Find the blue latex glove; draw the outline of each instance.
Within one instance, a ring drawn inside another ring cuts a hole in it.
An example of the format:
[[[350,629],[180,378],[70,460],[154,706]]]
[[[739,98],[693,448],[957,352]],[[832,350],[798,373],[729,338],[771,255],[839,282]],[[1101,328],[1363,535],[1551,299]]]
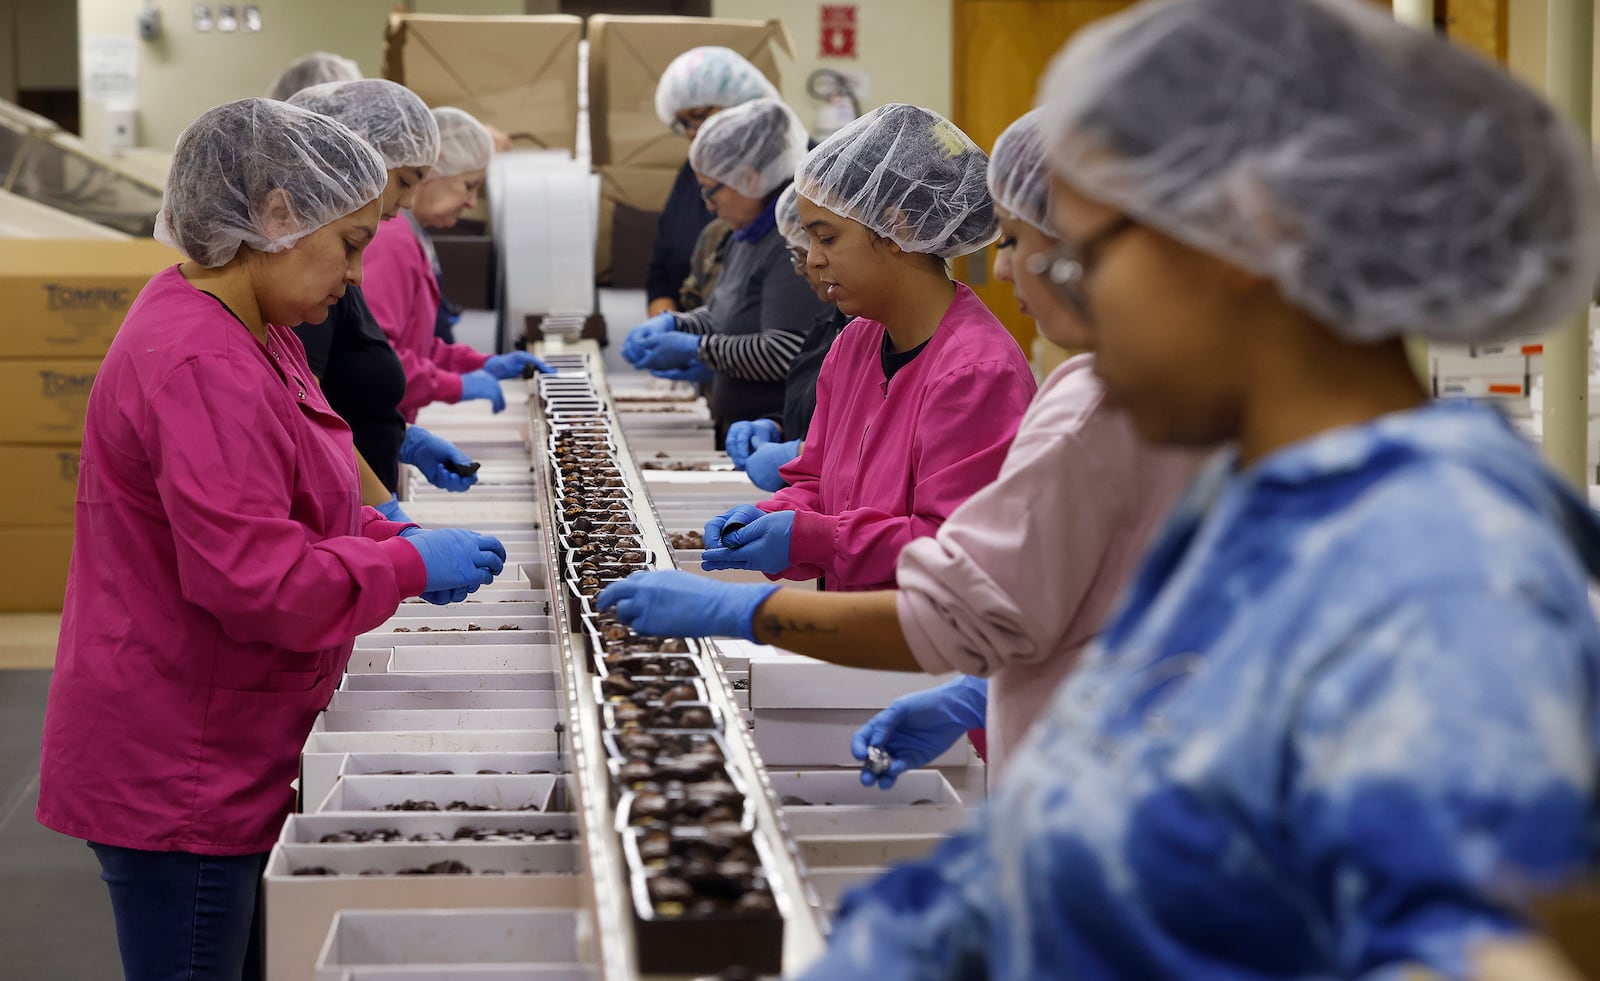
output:
[[[696,357],[686,367],[670,369],[657,369],[650,372],[653,376],[674,381],[684,381],[698,384],[710,381],[714,376],[714,372]]]
[[[635,573],[626,579],[609,585],[596,597],[595,606],[600,610],[615,608],[617,618],[640,634],[668,637],[725,636],[753,640],[753,619],[757,609],[779,586],[765,583],[724,583],[676,570],[660,570]]]
[[[741,504],[708,521],[702,530],[705,548],[723,548],[722,534],[724,527],[729,524],[744,525],[751,523],[766,513],[752,504]]]
[[[451,471],[445,464],[452,463],[462,467],[470,467],[474,461],[450,442],[418,426],[412,425],[407,428],[398,455],[399,462],[416,466],[433,486],[453,492],[464,492],[478,481],[476,473],[466,476]]]
[[[771,419],[738,420],[730,425],[725,440],[725,448],[736,470],[744,470],[749,456],[757,447],[778,439],[780,435],[780,425]]]
[[[864,767],[860,774],[863,786],[877,785],[886,791],[905,770],[926,766],[953,746],[967,731],[985,727],[987,703],[987,680],[962,676],[950,682],[927,691],[900,696],[857,731],[851,740],[851,753],[857,760],[867,761],[869,747],[881,747],[894,759],[887,773],[876,775]]]
[[[759,445],[750,456],[745,468],[751,482],[757,487],[770,492],[775,492],[787,486],[787,482],[779,472],[780,468],[800,456],[803,440],[798,440],[787,442],[769,442]]]
[[[720,536],[722,547],[712,548],[709,541],[702,557],[702,568],[708,571],[724,569],[742,569],[776,575],[791,567],[790,544],[795,515],[794,511],[786,510],[764,514],[744,527],[731,531],[724,530]]]
[[[637,367],[647,370],[674,369],[684,369],[699,358],[701,336],[674,330],[653,335],[643,341],[645,352],[637,363]]]
[[[390,500],[374,506],[388,521],[403,523],[411,523],[412,521],[400,507],[396,496],[391,496]]]
[[[506,406],[504,395],[500,387],[499,380],[485,370],[479,369],[462,375],[462,400],[486,399],[492,402],[494,414],[504,410]]]
[[[469,593],[490,582],[503,571],[506,553],[503,545],[495,537],[462,529],[444,528],[422,530],[403,536],[421,553],[427,572],[424,594],[456,591],[465,588]]]
[[[474,586],[470,589],[463,587],[458,587],[454,589],[443,589],[436,591],[422,593],[419,597],[432,604],[443,606],[464,601],[469,594],[478,587]],[[409,538],[423,533],[424,529],[414,526],[402,530],[399,534],[404,538]]]
[[[481,368],[497,379],[509,379],[522,377],[526,369],[531,367],[544,374],[553,374],[554,370],[538,358],[527,352],[519,350],[490,357]]]
[[[675,330],[677,320],[671,312],[665,312],[648,320],[630,331],[623,344],[620,353],[629,364],[639,368],[639,361],[645,354],[644,340],[656,334]]]

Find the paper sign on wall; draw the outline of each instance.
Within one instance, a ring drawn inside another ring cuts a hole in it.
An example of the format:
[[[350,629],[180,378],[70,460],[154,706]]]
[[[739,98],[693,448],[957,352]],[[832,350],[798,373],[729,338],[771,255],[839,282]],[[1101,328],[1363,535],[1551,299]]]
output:
[[[821,57],[839,57],[856,58],[856,35],[857,7],[853,5],[839,5],[825,4],[820,7]]]
[[[132,35],[85,35],[82,48],[83,96],[90,101],[128,106],[137,100],[138,41]]]

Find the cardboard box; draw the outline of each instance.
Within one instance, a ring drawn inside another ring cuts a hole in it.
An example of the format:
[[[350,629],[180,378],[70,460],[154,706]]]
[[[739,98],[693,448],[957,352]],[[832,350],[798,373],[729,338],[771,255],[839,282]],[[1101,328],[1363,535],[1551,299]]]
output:
[[[440,287],[442,295],[451,302],[468,309],[492,309],[494,305],[495,289],[496,257],[492,238],[485,235],[470,236],[433,232],[431,238],[440,262]]]
[[[600,186],[595,265],[597,283],[618,288],[643,288],[660,215],[678,173],[678,167],[599,166],[595,168]]]
[[[0,329],[0,358],[102,357],[138,293],[156,273],[183,260],[175,250],[146,238],[117,241],[33,239],[25,240],[0,239],[0,307],[6,314]]]
[[[73,541],[72,527],[59,528],[0,528],[0,554],[8,558],[0,574],[0,611],[61,611]]]
[[[58,527],[71,529],[74,519],[80,448],[76,442],[50,445],[0,445],[0,472],[27,476],[27,480],[13,480],[0,487],[0,525],[24,527]]]
[[[89,393],[100,364],[100,358],[0,360],[0,443],[56,444],[81,442]]]
[[[517,149],[575,149],[578,115],[578,49],[584,21],[573,16],[459,16],[392,13],[386,33],[384,72],[388,78],[406,85],[432,106],[456,106],[506,134]]]
[[[781,90],[776,54],[779,50],[793,58],[792,40],[780,19],[763,22],[706,18],[593,15],[588,21],[589,114],[591,135],[591,158],[594,164],[678,169],[687,157],[688,142],[661,122],[654,109],[657,82],[670,62],[683,52],[698,46],[725,46],[748,58]]]

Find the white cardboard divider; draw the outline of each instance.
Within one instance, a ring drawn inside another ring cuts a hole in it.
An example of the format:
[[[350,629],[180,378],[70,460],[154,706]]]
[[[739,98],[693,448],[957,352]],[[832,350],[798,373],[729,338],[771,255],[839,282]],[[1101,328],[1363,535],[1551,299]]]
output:
[[[417,672],[445,672],[450,673],[552,671],[557,670],[559,656],[551,643],[525,645],[484,645],[462,644],[446,646],[395,645],[387,669],[394,673]]]
[[[476,806],[488,806],[492,811],[463,813],[524,812],[546,813],[556,797],[556,787],[564,777],[548,774],[520,775],[351,775],[339,778],[313,813],[384,811],[387,805],[399,805],[406,801],[433,801],[443,808],[455,800]]]
[[[328,707],[329,712],[357,712],[361,711],[426,709],[433,710],[539,709],[554,709],[562,707],[560,694],[553,690],[512,689],[508,690],[480,690],[462,691],[423,690],[419,691],[335,691]]]
[[[341,683],[337,691],[421,691],[425,690],[454,691],[495,690],[505,691],[522,690],[535,691],[556,689],[560,683],[558,673],[551,671],[501,672],[407,672],[363,674],[347,674]]]
[[[552,728],[565,719],[565,712],[553,709],[416,709],[337,711],[325,711],[318,716],[312,732],[361,732],[439,730],[496,730]]]
[[[785,803],[783,807],[790,832],[797,838],[838,835],[852,837],[946,834],[965,822],[967,814],[958,794],[938,770],[914,770],[903,774],[889,790],[862,786],[858,771],[827,770],[823,771],[769,771],[769,778],[776,793],[785,800],[803,799],[810,804]]]
[[[338,981],[355,968],[404,968],[412,977],[420,966],[435,969],[469,966],[494,966],[532,971],[544,968],[579,969],[585,920],[576,910],[517,910],[343,911],[335,917],[317,964],[317,981]]]
[[[422,775],[445,769],[459,775],[477,775],[483,770],[495,770],[505,774],[546,772],[551,773],[563,772],[569,761],[552,752],[537,753],[365,753],[348,755],[338,772],[340,776],[361,775],[386,775],[385,771],[419,771]]]

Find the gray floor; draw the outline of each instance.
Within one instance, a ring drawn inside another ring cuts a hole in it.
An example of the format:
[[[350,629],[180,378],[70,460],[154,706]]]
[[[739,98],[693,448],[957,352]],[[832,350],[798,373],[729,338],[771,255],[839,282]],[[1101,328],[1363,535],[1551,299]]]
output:
[[[115,981],[121,974],[108,895],[98,876],[98,865],[84,843],[44,829],[33,818],[38,788],[38,753],[49,671],[0,670],[0,976],[10,981]]]

